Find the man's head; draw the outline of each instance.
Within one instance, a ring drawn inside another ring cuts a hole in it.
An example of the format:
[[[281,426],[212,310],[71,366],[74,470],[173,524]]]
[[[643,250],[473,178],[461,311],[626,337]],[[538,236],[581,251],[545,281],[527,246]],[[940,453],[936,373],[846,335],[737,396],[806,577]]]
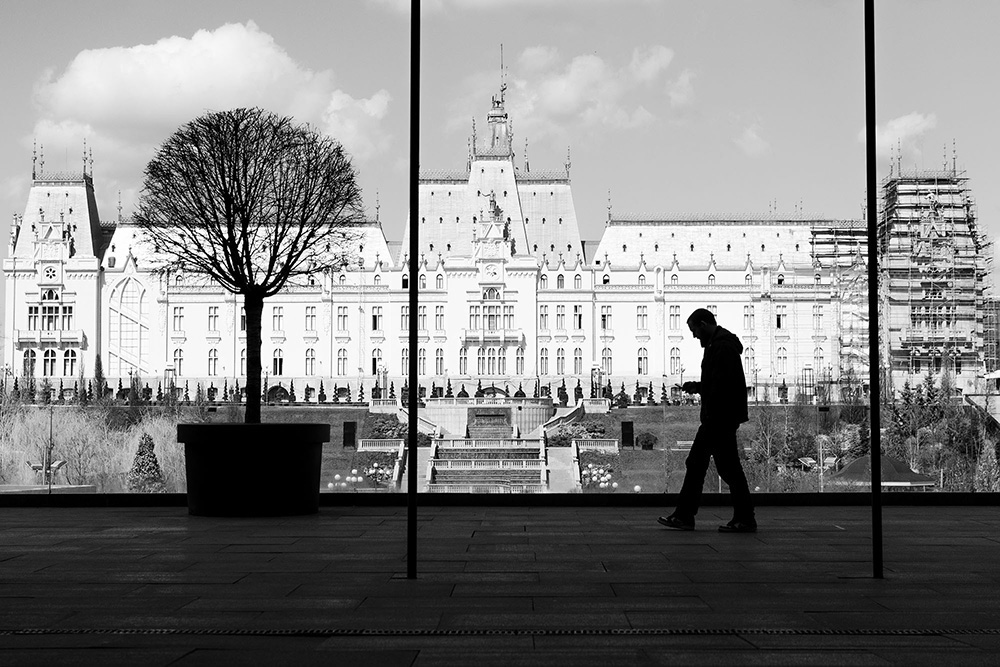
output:
[[[693,336],[699,340],[702,347],[707,347],[709,342],[717,327],[715,316],[711,311],[703,308],[699,308],[692,313],[687,320],[687,325]]]

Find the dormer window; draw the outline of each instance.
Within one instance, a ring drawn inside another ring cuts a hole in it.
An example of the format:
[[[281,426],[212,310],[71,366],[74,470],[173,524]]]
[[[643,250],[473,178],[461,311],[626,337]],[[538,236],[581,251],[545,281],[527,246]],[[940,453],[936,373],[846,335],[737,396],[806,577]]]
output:
[[[708,277],[708,284],[710,285],[714,285],[716,281],[715,275],[711,273]]]
[[[608,274],[604,274],[602,280],[602,284],[606,285],[610,283],[610,278]]]
[[[777,277],[777,284],[781,286],[784,282],[784,278],[783,274],[779,274]]]
[[[401,285],[403,289],[407,289],[409,285],[409,279],[408,274],[404,273],[401,278]]]
[[[563,274],[558,274],[556,283],[557,289],[563,289],[565,286],[565,282]]]

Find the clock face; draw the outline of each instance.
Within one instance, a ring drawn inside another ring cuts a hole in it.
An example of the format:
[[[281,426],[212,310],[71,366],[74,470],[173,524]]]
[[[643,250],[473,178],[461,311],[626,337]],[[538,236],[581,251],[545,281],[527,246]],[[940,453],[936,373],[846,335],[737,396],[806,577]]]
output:
[[[486,275],[491,278],[496,278],[498,274],[497,266],[493,265],[488,265],[486,268]]]

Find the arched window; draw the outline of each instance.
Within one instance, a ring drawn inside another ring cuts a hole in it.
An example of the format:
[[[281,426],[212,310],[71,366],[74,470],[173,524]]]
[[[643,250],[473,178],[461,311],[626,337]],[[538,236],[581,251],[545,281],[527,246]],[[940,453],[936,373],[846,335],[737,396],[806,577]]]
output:
[[[708,284],[713,285],[715,284],[716,280],[715,275],[711,273],[708,277]]]
[[[58,294],[55,290],[47,289],[42,293],[41,300],[44,301],[58,301]]]
[[[497,353],[496,349],[492,347],[488,349],[487,362],[488,360],[487,370],[487,374],[491,375],[495,375],[497,371],[496,365],[497,359]]]
[[[602,351],[602,366],[605,377],[612,375],[612,361],[611,348],[605,347]]]
[[[519,347],[516,351],[515,364],[515,374],[520,376],[524,374],[524,349]]]
[[[439,274],[436,277],[436,289],[444,289],[444,279],[443,275]]]
[[[549,357],[547,348],[542,348],[540,351],[539,370],[540,375],[548,375],[548,363]]]
[[[426,353],[426,349],[420,348],[418,351],[418,375],[427,375],[426,370],[427,364],[426,360],[427,356]]]
[[[444,352],[442,348],[437,348],[435,352],[435,374],[441,376],[439,375],[444,375]]]
[[[401,374],[405,376],[409,374],[409,347],[404,347],[401,352]]]
[[[675,284],[674,285],[678,284],[679,280],[678,276],[676,274],[672,274],[671,279],[671,284]]]
[[[648,375],[649,370],[648,361],[648,353],[646,348],[639,348],[637,355],[638,375]]]
[[[403,289],[407,289],[409,285],[409,278],[407,273],[403,273],[401,277],[401,285]]]
[[[784,278],[783,274],[779,274],[777,277],[777,284],[781,286],[784,282]]]
[[[485,291],[483,298],[485,300],[500,300],[500,291],[496,288],[490,288]]]
[[[315,375],[315,351],[312,347],[305,350],[305,375],[310,376]]]
[[[426,275],[422,274],[419,277],[419,289],[426,289],[427,283],[426,279]]]
[[[126,278],[113,289],[109,299],[109,320],[108,343],[106,372],[112,376],[124,377],[129,371],[138,370],[146,365],[149,351],[149,311],[147,294],[141,283],[132,278]]]
[[[48,377],[54,376],[56,373],[56,360],[57,356],[56,351],[52,349],[47,349],[43,355],[43,376]]]
[[[602,280],[602,284],[606,285],[610,283],[610,277],[608,274],[604,274]]]
[[[745,277],[745,284],[747,285],[751,285],[752,283],[752,277],[750,274],[746,274]]]
[[[780,347],[777,349],[776,360],[776,370],[778,374],[785,374],[787,371],[787,351],[785,347]]]
[[[468,355],[467,348],[462,347],[459,352],[459,375],[466,375],[468,372]]]
[[[541,275],[539,281],[539,288],[542,289],[547,289],[547,276],[545,275]]]
[[[174,367],[175,377],[182,377],[184,373],[183,372],[183,350],[178,348],[174,350],[173,355],[173,363]]]
[[[507,353],[505,348],[499,348],[498,353],[498,373],[501,375],[505,375],[507,371],[506,370],[506,357]]]
[[[241,376],[246,376],[247,353],[246,348],[242,348],[240,354],[240,370],[239,372]]]
[[[582,277],[580,274],[576,274],[574,278],[574,288],[577,289],[581,289],[582,287]]]
[[[279,376],[283,375],[283,351],[280,349],[275,349],[273,353],[272,362],[272,376]]]
[[[583,371],[582,349],[578,347],[574,349],[573,370],[574,375],[581,375]]]
[[[338,376],[345,376],[347,373],[347,365],[348,357],[346,348],[339,348],[337,354],[337,363],[336,372]],[[403,371],[405,375],[406,370],[404,365]]]
[[[557,289],[564,289],[565,285],[565,280],[563,275],[562,274],[558,274],[556,283]]]
[[[681,372],[681,361],[679,348],[675,347],[670,349],[669,358],[670,375],[679,375]]]
[[[638,276],[638,284],[643,285],[647,284],[646,283],[646,277],[643,273]]]
[[[371,355],[371,374],[374,376],[378,374],[378,370],[382,363],[382,353],[380,348],[374,348]]]
[[[558,348],[556,354],[556,373],[561,376],[565,374],[565,352],[564,348]]]
[[[63,375],[69,377],[73,377],[76,373],[77,352],[74,350],[65,350],[63,358],[64,363],[63,368]]]
[[[377,274],[373,277],[373,281],[374,285],[381,285],[381,276]]]
[[[748,377],[753,373],[755,369],[754,348],[749,347],[744,350],[743,358],[745,375]]]
[[[814,350],[814,367],[817,373],[823,372],[824,364],[824,349],[821,347],[816,347]]]
[[[23,375],[30,378],[35,376],[36,363],[37,357],[35,350],[29,350],[25,350],[23,358]]]
[[[339,284],[343,285],[346,284],[347,278],[346,280],[346,275],[342,274],[341,274],[339,278]]]
[[[477,371],[479,375],[484,375],[486,371],[486,353],[485,348],[479,347],[477,354]]]
[[[217,376],[218,357],[218,353],[217,349],[213,348],[208,351],[207,376]]]

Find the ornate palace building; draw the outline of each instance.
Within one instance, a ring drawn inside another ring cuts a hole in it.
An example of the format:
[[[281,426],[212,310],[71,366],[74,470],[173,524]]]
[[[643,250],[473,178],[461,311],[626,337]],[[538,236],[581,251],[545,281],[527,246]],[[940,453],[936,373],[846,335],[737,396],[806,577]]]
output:
[[[474,132],[463,170],[421,172],[418,211],[401,243],[387,241],[378,219],[366,223],[351,266],[290,289],[265,303],[262,357],[272,398],[281,398],[294,386],[297,399],[315,400],[321,380],[326,392],[370,396],[375,384],[401,390],[412,354],[426,392],[482,386],[506,393],[556,390],[564,381],[571,398],[578,383],[586,396],[598,385],[654,397],[699,374],[701,350],[684,323],[691,310],[705,306],[744,341],[747,381],[758,400],[838,400],[847,392],[863,392],[868,371],[866,228],[864,221],[770,216],[748,217],[608,214],[601,239],[582,239],[572,195],[569,156],[558,169],[539,171],[516,163],[503,89],[489,110],[484,138]],[[15,375],[30,375],[70,389],[80,376],[91,377],[98,353],[111,385],[137,374],[154,389],[166,377],[194,389],[245,386],[246,342],[240,299],[194,276],[151,274],[140,257],[138,230],[120,215],[113,225],[100,222],[90,173],[34,176],[24,215],[15,218],[4,271],[6,278],[5,357]],[[892,258],[901,235],[910,238],[918,226],[900,220],[916,216],[931,255],[948,239],[962,265],[960,281],[919,268],[926,280],[949,279],[946,300],[933,291],[926,296],[953,315],[923,313],[930,303],[913,301],[913,276],[902,277],[906,260],[888,262],[890,283],[884,296],[890,327],[883,339],[895,374],[937,369],[937,336],[961,320],[960,342],[948,335],[948,352],[959,390],[970,391],[983,371],[982,291],[985,272],[970,257],[981,257],[984,246],[965,201],[964,179],[954,175],[935,184],[957,188],[924,216],[921,203],[908,204],[910,181],[900,176],[887,182],[882,248]],[[409,263],[419,262],[419,307],[409,311]],[[407,346],[410,317],[416,317],[420,334],[417,349]],[[419,229],[420,256],[408,255],[410,229]],[[905,295],[907,315],[898,314]]]

